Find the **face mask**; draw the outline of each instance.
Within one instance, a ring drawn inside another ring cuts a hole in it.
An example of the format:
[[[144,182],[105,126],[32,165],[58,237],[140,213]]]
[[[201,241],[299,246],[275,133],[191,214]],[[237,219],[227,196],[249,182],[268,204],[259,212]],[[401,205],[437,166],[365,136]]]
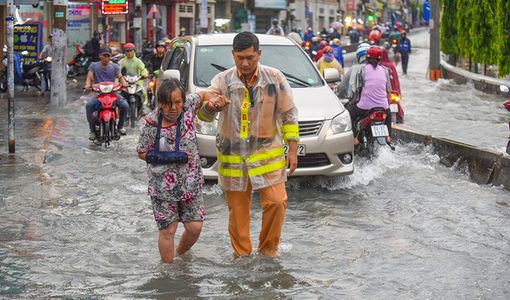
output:
[[[329,62],[333,61],[334,57],[334,55],[332,54],[325,54],[324,57],[325,61],[329,63]]]

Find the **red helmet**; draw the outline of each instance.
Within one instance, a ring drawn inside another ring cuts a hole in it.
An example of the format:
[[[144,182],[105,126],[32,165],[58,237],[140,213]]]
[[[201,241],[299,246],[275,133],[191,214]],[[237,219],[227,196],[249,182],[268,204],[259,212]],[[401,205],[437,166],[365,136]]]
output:
[[[382,35],[381,31],[377,30],[372,30],[369,34],[368,40],[371,42],[379,42],[382,36]]]
[[[328,42],[324,40],[320,41],[320,47],[321,49],[327,46],[328,46]]]
[[[382,51],[380,47],[378,46],[373,46],[369,48],[366,55],[367,59],[370,58],[374,58],[380,60],[382,57]]]
[[[132,43],[126,43],[123,47],[124,50],[135,50],[135,45]]]
[[[332,53],[334,51],[332,47],[331,46],[327,46],[323,48],[323,52],[326,53]]]
[[[509,111],[510,111],[510,100],[506,100],[503,104],[505,108]]]

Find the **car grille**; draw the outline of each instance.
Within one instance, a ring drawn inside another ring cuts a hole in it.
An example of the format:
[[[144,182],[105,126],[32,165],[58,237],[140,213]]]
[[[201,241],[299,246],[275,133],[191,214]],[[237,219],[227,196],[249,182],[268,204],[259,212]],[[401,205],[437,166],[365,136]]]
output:
[[[299,134],[301,137],[308,136],[314,136],[318,135],[323,124],[323,121],[300,121],[299,124]]]
[[[298,156],[298,168],[308,168],[326,166],[330,164],[330,162],[326,154],[324,153],[309,153],[311,154],[307,154],[304,156]]]

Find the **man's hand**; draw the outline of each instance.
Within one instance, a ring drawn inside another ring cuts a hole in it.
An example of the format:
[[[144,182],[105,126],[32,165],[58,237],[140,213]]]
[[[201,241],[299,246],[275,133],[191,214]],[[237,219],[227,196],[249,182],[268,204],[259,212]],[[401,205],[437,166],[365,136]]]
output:
[[[227,97],[223,95],[220,95],[216,97],[211,99],[211,97],[206,103],[206,109],[211,112],[218,112],[223,110],[230,102],[230,101]]]
[[[291,176],[297,167],[298,162],[297,155],[297,141],[293,140],[288,140],[289,149],[288,152],[286,160],[286,164],[289,171],[288,175]]]

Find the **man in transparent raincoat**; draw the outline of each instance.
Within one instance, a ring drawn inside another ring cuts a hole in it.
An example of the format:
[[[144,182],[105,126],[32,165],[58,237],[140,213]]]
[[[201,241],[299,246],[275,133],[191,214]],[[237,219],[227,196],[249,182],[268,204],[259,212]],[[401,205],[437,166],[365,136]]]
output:
[[[236,66],[217,75],[213,79],[209,90],[214,93],[227,96],[231,103],[220,113],[216,140],[218,164],[219,182],[224,191],[229,210],[229,236],[236,256],[246,256],[251,254],[252,248],[250,237],[250,203],[252,190],[259,190],[262,212],[262,226],[259,238],[258,252],[266,256],[273,256],[277,254],[286,207],[287,196],[285,188],[285,182],[287,178],[286,170],[288,166],[290,176],[297,166],[297,147],[299,136],[297,108],[294,103],[291,89],[284,75],[276,69],[257,64],[261,54],[258,38],[250,32],[241,32],[234,39],[232,53]],[[284,144],[288,145],[288,153],[286,158],[284,151]],[[214,113],[205,118],[213,119]]]

